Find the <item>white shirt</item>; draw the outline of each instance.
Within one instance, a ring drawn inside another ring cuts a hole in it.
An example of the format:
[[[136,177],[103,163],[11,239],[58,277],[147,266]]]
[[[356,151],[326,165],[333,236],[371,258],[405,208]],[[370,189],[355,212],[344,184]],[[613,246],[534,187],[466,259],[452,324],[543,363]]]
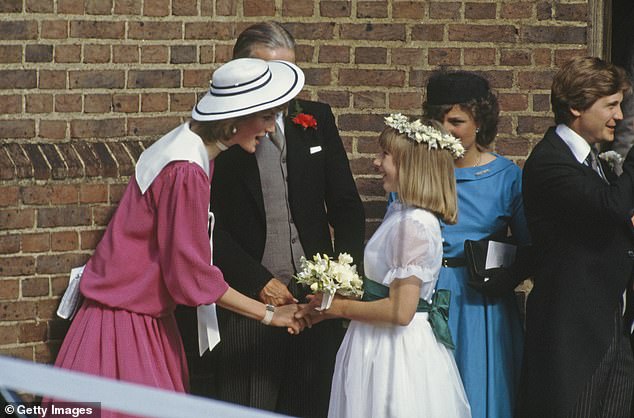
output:
[[[556,132],[567,145],[579,163],[585,164],[584,163],[591,150],[589,143],[577,133],[565,124],[559,124],[556,128]]]

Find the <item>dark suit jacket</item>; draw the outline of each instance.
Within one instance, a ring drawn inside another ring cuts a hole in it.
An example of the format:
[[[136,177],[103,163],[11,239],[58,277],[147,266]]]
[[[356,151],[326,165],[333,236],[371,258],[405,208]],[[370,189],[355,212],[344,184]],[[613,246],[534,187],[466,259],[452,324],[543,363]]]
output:
[[[358,266],[362,267],[364,232],[364,210],[351,173],[347,157],[330,108],[327,104],[299,100],[302,112],[315,116],[318,124],[316,129],[311,128],[305,129],[291,121],[289,116],[285,118],[285,134],[287,145],[288,186],[290,210],[307,259],[318,253],[337,254],[344,251],[350,253]],[[266,237],[266,221],[259,173],[255,156],[244,151],[238,147],[233,147],[216,157],[211,190],[211,207],[216,219],[214,234],[214,262],[223,272],[228,283],[237,290],[254,298],[273,276],[261,263]],[[334,229],[334,248],[332,243],[329,225]],[[311,154],[310,147],[321,147],[320,151]],[[289,109],[294,109],[295,105],[291,102]]]
[[[634,153],[629,153],[623,165],[624,173],[609,185],[589,167],[579,163],[552,127],[533,151],[523,167],[523,197],[529,227],[538,258],[533,288],[527,301],[525,350],[518,413],[519,417],[562,417],[572,407],[606,352],[614,336],[613,320],[622,294],[631,276],[634,260],[634,242],[630,218],[634,204]],[[604,171],[610,171],[604,164]]]

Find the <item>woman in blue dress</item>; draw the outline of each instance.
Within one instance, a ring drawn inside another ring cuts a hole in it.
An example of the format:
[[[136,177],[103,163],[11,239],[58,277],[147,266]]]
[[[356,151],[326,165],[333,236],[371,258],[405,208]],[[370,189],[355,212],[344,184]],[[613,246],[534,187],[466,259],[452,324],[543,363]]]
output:
[[[485,239],[495,234],[511,232],[516,242],[522,245],[530,243],[524,213],[521,192],[521,169],[511,161],[486,149],[496,136],[499,110],[498,101],[484,78],[469,72],[435,72],[427,83],[427,100],[424,105],[425,116],[440,121],[451,134],[461,139],[465,152],[464,158],[455,161],[458,201],[458,222],[454,225],[443,225],[443,263],[436,289],[448,289],[451,293],[449,324],[455,345],[455,357],[471,407],[473,418],[507,418],[513,415],[520,374],[523,343],[523,329],[513,289],[519,280],[515,277],[494,290],[495,296],[488,290],[476,289],[468,285],[469,277],[464,254],[464,241]]]

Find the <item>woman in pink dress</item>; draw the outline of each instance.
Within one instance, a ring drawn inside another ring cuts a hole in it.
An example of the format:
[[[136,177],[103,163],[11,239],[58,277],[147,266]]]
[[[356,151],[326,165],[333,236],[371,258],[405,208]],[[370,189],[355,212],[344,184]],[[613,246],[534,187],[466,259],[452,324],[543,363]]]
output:
[[[210,89],[193,110],[192,119],[167,134],[143,152],[138,160],[135,172],[103,237],[84,269],[80,289],[85,299],[75,316],[57,357],[56,366],[105,377],[181,392],[188,390],[188,370],[181,339],[173,313],[176,305],[200,306],[214,303],[269,325],[288,328],[289,333],[298,333],[304,326],[292,317],[298,306],[290,305],[274,308],[247,297],[229,287],[219,269],[212,264],[212,251],[208,230],[212,216],[209,211],[210,184],[213,171],[213,158],[230,146],[236,145],[253,153],[258,142],[275,129],[275,115],[303,88],[304,76],[300,69],[288,62],[240,59],[229,62],[215,71]],[[101,417],[111,417],[105,410]]]

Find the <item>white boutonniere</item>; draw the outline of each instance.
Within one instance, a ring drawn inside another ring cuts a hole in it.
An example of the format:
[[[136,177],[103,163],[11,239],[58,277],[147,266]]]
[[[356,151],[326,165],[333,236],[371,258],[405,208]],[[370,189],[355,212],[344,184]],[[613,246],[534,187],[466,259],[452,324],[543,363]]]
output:
[[[603,152],[598,155],[600,159],[606,162],[610,167],[613,171],[616,167],[620,167],[624,160],[624,159],[618,152],[611,150],[609,151]]]

